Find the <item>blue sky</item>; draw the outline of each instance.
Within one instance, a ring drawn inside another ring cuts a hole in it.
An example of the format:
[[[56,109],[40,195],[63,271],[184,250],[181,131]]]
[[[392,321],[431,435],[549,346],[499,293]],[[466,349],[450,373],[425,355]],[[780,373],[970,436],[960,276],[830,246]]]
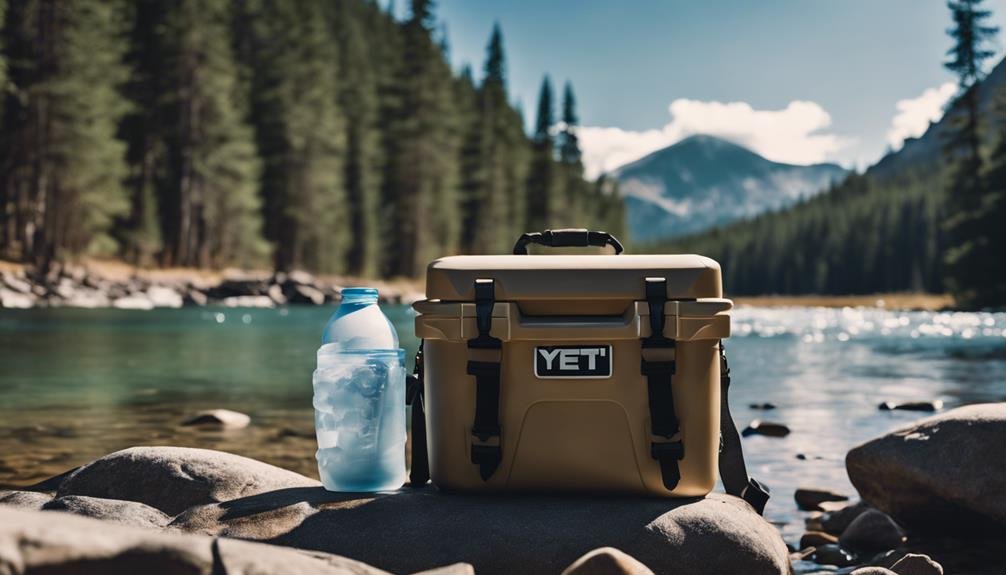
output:
[[[934,0],[643,1],[439,0],[436,12],[446,26],[454,65],[470,63],[480,76],[487,38],[495,20],[502,25],[508,60],[509,86],[513,99],[521,101],[530,124],[542,76],[547,72],[557,84],[571,80],[578,96],[585,151],[593,168],[626,160],[698,131],[712,131],[747,144],[772,159],[802,163],[824,160],[862,166],[876,160],[903,135],[918,131],[949,94],[949,87],[938,88],[953,78],[940,66],[950,42],[944,31],[950,24],[945,2]],[[989,0],[996,25],[1006,24],[1006,0]],[[899,101],[908,100],[899,120],[901,128],[891,132]],[[406,11],[405,1],[399,0],[399,12]],[[674,117],[668,107],[675,101]]]

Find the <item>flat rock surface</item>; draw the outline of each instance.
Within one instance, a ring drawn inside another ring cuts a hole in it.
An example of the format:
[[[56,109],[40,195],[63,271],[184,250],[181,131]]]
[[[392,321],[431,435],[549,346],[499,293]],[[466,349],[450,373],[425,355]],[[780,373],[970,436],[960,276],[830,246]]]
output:
[[[62,511],[96,519],[100,519],[137,527],[158,528],[164,528],[169,522],[171,518],[157,509],[144,504],[133,501],[116,500],[82,496],[70,495],[48,501],[41,509],[48,511]]]
[[[286,489],[194,508],[178,516],[170,527],[186,531],[253,539],[347,556],[395,573],[406,573],[459,562],[471,563],[479,575],[502,573],[559,573],[583,555],[599,547],[616,547],[657,573],[743,573],[751,575],[789,573],[788,551],[777,530],[737,498],[716,493],[699,500],[611,497],[551,497],[525,494],[501,495],[446,494],[429,487],[384,494],[337,494],[318,488]]]
[[[846,465],[850,479],[865,501],[890,515],[910,532],[953,532],[987,530],[1006,526],[1006,484],[1006,403],[965,406],[926,419],[855,448],[847,454]]]
[[[28,491],[16,491],[0,491],[0,505],[4,505],[29,510],[39,510],[53,498],[49,495],[43,493]]]
[[[298,575],[388,575],[382,571],[350,559],[317,553],[308,553],[250,542],[170,533],[155,530],[134,528],[61,513],[24,511],[8,507],[0,507],[0,573],[141,573],[145,575],[212,574],[223,573],[265,575],[281,574]]]
[[[82,467],[68,477],[59,486],[56,496],[79,495],[141,502],[173,516],[193,506],[229,500],[284,488],[318,486],[319,482],[299,474],[252,459],[223,452],[203,449],[175,447],[134,447],[106,455]]]

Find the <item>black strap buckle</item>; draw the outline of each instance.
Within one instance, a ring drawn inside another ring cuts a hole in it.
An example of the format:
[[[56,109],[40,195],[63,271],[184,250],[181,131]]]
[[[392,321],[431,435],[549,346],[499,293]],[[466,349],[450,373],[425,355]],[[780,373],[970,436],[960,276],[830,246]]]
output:
[[[494,279],[476,279],[474,284],[476,315],[476,323],[478,334],[475,338],[468,340],[467,345],[470,349],[501,349],[501,340],[490,335],[492,324],[492,314],[495,301]]]
[[[663,335],[665,324],[664,310],[667,299],[667,285],[666,278],[658,277],[656,278],[645,278],[645,293],[649,311],[649,320],[651,332],[650,336],[643,338],[642,348],[667,348],[675,346],[675,341]]]
[[[742,498],[748,503],[757,511],[759,515],[763,515],[765,506],[770,497],[770,489],[753,478],[749,478],[748,483],[742,494]]]

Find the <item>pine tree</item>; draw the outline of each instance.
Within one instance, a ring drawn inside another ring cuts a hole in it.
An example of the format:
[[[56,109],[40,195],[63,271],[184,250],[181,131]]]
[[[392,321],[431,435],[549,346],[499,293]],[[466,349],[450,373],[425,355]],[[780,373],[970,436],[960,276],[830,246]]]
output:
[[[555,158],[555,142],[552,132],[555,121],[553,92],[550,78],[546,75],[543,79],[539,94],[535,130],[532,137],[532,156],[527,185],[527,218],[529,230],[543,230],[550,227],[561,227],[560,223],[565,203],[561,197],[561,178]]]
[[[987,47],[998,29],[986,24],[992,13],[981,8],[982,0],[955,0],[948,3],[955,25],[948,31],[955,44],[948,52],[950,59],[944,65],[957,75],[961,92],[959,99],[964,109],[962,117],[952,118],[950,135],[946,145],[946,153],[953,168],[949,200],[950,216],[946,222],[953,243],[946,253],[951,289],[960,305],[981,306],[1006,302],[996,288],[1003,279],[989,272],[989,258],[1002,258],[992,240],[1001,224],[989,210],[988,183],[983,177],[982,128],[980,121],[978,86],[983,75],[982,63],[995,53]]]
[[[350,225],[343,184],[344,129],[342,117],[337,105],[338,47],[332,39],[320,3],[263,2],[254,16],[255,28],[250,67],[254,71],[252,115],[259,152],[263,161],[262,194],[266,236],[274,245],[274,264],[277,270],[304,268],[320,272],[335,273],[343,271],[350,238]]]
[[[575,98],[571,82],[566,82],[563,93],[561,126],[557,141],[561,171],[561,178],[566,207],[560,221],[563,226],[574,227],[597,227],[599,204],[591,200],[592,187],[584,180],[583,173],[582,156],[576,131],[579,123],[576,111]]]
[[[0,33],[0,94],[6,93],[7,89],[7,71],[4,49],[4,36]],[[1,32],[4,28],[5,17],[7,5],[7,0],[0,0],[0,30]],[[2,109],[0,109],[0,113],[2,113]]]
[[[4,32],[10,81],[14,84],[5,97],[2,132],[2,185],[3,241],[8,255],[31,261],[44,272],[55,260],[86,253],[110,253],[115,247],[108,233],[114,219],[128,208],[121,182],[125,174],[124,147],[115,137],[116,127],[127,107],[118,90],[127,73],[121,62],[125,47],[124,25],[115,4],[98,0],[16,0],[9,3]]]
[[[461,231],[461,250],[467,253],[474,253],[479,220],[480,194],[483,188],[484,175],[481,154],[481,129],[478,88],[475,83],[470,66],[465,65],[456,82],[456,91],[455,102],[459,125],[462,132],[460,154],[459,158],[461,175],[460,188],[463,224]]]
[[[135,111],[124,122],[122,131],[128,141],[131,170],[132,211],[124,227],[124,253],[136,261],[144,262],[162,239],[161,262],[166,265],[218,267],[230,264],[249,266],[260,263],[267,249],[261,238],[257,186],[259,165],[250,128],[245,121],[247,112],[229,34],[232,16],[229,0],[166,2],[151,0],[136,3],[130,57],[134,78],[127,88]]]
[[[434,26],[433,3],[428,0],[413,0],[411,16],[403,26],[402,59],[397,83],[400,91],[397,113],[391,126],[388,197],[393,207],[391,244],[388,250],[390,274],[413,277],[419,274],[431,259],[457,251],[460,232],[458,155],[459,132],[450,113],[453,107],[453,83],[449,68],[431,34]]]
[[[476,192],[472,194],[468,225],[474,230],[471,248],[474,253],[502,253],[508,248],[507,243],[512,241],[514,218],[512,210],[516,210],[523,198],[522,189],[514,190],[508,170],[509,148],[512,144],[510,129],[513,120],[507,114],[509,107],[507,96],[504,47],[501,29],[497,24],[493,28],[487,47],[483,80],[478,91],[478,147],[480,180]]]
[[[125,184],[130,197],[130,212],[116,224],[116,234],[123,257],[131,263],[144,266],[152,264],[162,247],[158,202],[160,185],[166,159],[163,113],[163,95],[170,92],[171,88],[163,63],[165,46],[162,46],[160,28],[163,16],[162,3],[157,1],[138,1],[126,6],[130,27],[129,48],[125,58],[130,70],[129,80],[122,89],[131,104],[130,111],[120,124],[119,135],[127,144],[128,173]]]
[[[378,63],[374,61],[366,41],[366,12],[372,5],[343,2],[334,5],[332,23],[340,48],[340,83],[339,104],[346,118],[345,182],[352,233],[347,259],[347,271],[365,277],[376,277],[381,269],[382,250],[380,208],[384,161],[379,122],[380,113]]]

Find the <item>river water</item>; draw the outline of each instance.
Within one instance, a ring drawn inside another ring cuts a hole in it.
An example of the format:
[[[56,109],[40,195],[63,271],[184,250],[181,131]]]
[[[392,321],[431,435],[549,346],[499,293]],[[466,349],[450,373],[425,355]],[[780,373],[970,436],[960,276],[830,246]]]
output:
[[[25,484],[48,477],[111,451],[138,444],[174,444],[222,449],[254,457],[316,477],[310,379],[320,332],[333,308],[293,307],[277,309],[194,308],[146,311],[58,309],[0,311],[0,484]],[[740,427],[757,418],[785,423],[793,432],[785,438],[751,437],[743,439],[751,473],[773,488],[766,518],[780,526],[787,541],[795,544],[804,525],[792,494],[800,486],[831,488],[854,496],[844,470],[844,456],[850,447],[924,416],[918,413],[878,411],[881,401],[943,400],[947,409],[966,404],[1006,400],[1006,314],[888,311],[883,309],[741,308],[734,311],[733,335],[726,343],[733,374],[732,403]],[[254,423],[248,430],[209,432],[178,426],[193,411],[221,407],[249,413]],[[409,353],[416,349],[411,310],[403,305],[386,307]],[[774,411],[755,411],[749,403],[776,403]]]

